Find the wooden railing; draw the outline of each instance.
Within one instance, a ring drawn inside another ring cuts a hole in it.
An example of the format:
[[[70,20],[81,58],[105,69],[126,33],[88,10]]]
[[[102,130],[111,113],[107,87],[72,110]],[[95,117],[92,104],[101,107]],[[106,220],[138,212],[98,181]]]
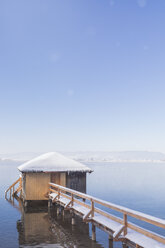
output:
[[[121,230],[118,230],[118,232],[114,234],[114,238],[119,236],[123,231],[125,237],[127,234],[128,229],[134,230],[135,231],[146,236],[164,244],[165,244],[165,237],[158,234],[145,229],[132,223],[128,221],[128,216],[130,216],[138,220],[146,222],[158,227],[164,228],[165,230],[165,220],[158,218],[136,211],[132,210],[128,208],[124,207],[111,203],[108,202],[89,195],[85,194],[79,192],[59,185],[51,183],[49,183],[50,188],[50,192],[53,192],[57,194],[57,199],[61,196],[66,197],[64,198],[70,199],[69,206],[73,206],[75,202],[89,209],[89,211],[87,215],[82,219],[87,220],[91,215],[91,220],[95,215],[95,213],[101,214],[103,216],[107,218],[117,222],[121,224]],[[95,208],[95,204],[98,204],[109,209],[114,210],[123,214],[123,219],[113,215],[100,209],[96,207]],[[88,205],[87,202],[91,202]],[[84,200],[85,198],[86,202]]]
[[[22,189],[22,178],[21,177],[15,181],[5,192],[5,197],[6,199],[9,191],[10,198],[14,196],[14,195],[19,193]]]

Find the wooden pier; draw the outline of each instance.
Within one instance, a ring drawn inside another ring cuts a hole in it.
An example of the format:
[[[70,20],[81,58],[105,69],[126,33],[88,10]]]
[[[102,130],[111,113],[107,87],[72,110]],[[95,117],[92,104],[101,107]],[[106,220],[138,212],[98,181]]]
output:
[[[109,234],[109,238],[110,242],[115,241],[120,241],[124,243],[126,247],[134,247],[138,248],[142,247],[147,248],[165,248],[165,236],[162,236],[149,230],[145,229],[140,226],[130,222],[128,218],[132,217],[139,221],[147,223],[160,228],[165,229],[165,220],[158,218],[114,204],[71,189],[53,183],[49,183],[49,191],[47,195],[48,203],[49,208],[52,204],[56,204],[63,208],[63,214],[66,211],[70,211],[72,218],[71,224],[74,225],[75,223],[75,215],[81,216],[84,222],[92,224],[92,240],[96,241],[96,227],[100,228]],[[21,199],[22,185],[22,179],[20,178],[9,187],[5,193],[6,199],[9,193],[10,198],[19,195]],[[121,214],[122,214],[123,218],[120,218],[116,215],[108,212],[112,210]],[[26,207],[26,201],[25,204]]]
[[[165,220],[161,219],[136,211],[114,204],[99,199],[59,185],[51,183],[49,183],[50,188],[49,197],[50,200],[49,205],[52,203],[56,203],[64,207],[64,210],[70,210],[73,216],[72,219],[72,224],[74,224],[74,214],[82,216],[83,221],[92,223],[92,239],[95,240],[96,236],[95,226],[100,228],[109,234],[109,239],[116,241],[120,241],[124,242],[130,246],[138,248],[140,247],[149,248],[165,248],[165,237],[158,234],[145,229],[128,221],[128,217],[130,216],[136,219],[153,225],[165,229]],[[94,205],[98,205],[108,209],[114,210],[118,212],[123,214],[123,218],[118,217],[100,209]]]

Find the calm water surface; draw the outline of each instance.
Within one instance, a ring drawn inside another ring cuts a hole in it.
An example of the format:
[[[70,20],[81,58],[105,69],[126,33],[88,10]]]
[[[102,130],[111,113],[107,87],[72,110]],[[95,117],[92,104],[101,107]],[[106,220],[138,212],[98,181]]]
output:
[[[34,247],[37,248],[45,247],[49,248],[58,247],[74,247],[109,247],[108,240],[108,235],[98,229],[96,234],[97,242],[91,242],[91,226],[81,222],[81,219],[77,218],[76,222],[76,226],[72,227],[70,223],[71,223],[70,215],[61,216],[56,216],[56,210],[48,211],[47,207],[37,208],[31,208],[26,211],[15,201],[14,206],[9,202],[4,200],[4,192],[9,185],[16,180],[19,174],[15,166],[11,165],[0,166],[0,248]],[[146,213],[165,219],[165,199],[164,195],[165,183],[165,164],[147,163],[143,164],[137,163],[99,163],[91,164],[87,164],[95,171],[87,177],[88,184],[87,182],[88,193],[99,198]],[[161,234],[165,235],[164,230],[159,229],[141,222],[141,225]],[[114,243],[114,248],[119,248],[123,246],[119,243]],[[137,223],[135,219],[130,220]]]

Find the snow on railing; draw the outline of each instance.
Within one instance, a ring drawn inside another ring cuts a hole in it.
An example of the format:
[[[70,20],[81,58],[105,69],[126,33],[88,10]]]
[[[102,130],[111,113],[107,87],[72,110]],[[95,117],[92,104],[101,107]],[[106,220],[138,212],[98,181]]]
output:
[[[150,238],[162,243],[163,244],[165,244],[165,237],[158,234],[145,229],[130,222],[129,222],[127,217],[130,216],[141,221],[151,224],[155,226],[160,227],[165,229],[165,220],[151,216],[151,215],[146,214],[115,204],[97,198],[80,192],[75,190],[70,189],[53,183],[49,183],[50,188],[50,192],[53,192],[57,194],[56,199],[58,199],[62,196],[70,200],[68,204],[69,205],[73,206],[74,202],[89,209],[89,212],[82,219],[87,220],[91,215],[91,219],[95,216],[95,212],[109,219],[121,224],[122,224],[119,231],[114,234],[117,238],[123,231],[124,236],[127,237],[127,233],[128,229],[129,229],[133,230]],[[114,210],[123,214],[123,219],[120,218],[116,216],[112,215],[107,212],[95,207],[95,203],[103,206],[112,210]],[[87,200],[91,202],[91,204],[90,205],[84,202]],[[79,200],[82,198],[83,202]]]

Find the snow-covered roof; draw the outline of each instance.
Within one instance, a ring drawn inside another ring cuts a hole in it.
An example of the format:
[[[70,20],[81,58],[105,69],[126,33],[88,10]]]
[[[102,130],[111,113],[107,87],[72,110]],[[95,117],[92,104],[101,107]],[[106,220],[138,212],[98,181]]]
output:
[[[22,172],[66,172],[64,171],[71,172],[77,172],[75,171],[84,172],[92,172],[92,170],[88,167],[79,162],[66,157],[56,152],[49,152],[35,158],[27,162],[26,162],[17,168]]]

